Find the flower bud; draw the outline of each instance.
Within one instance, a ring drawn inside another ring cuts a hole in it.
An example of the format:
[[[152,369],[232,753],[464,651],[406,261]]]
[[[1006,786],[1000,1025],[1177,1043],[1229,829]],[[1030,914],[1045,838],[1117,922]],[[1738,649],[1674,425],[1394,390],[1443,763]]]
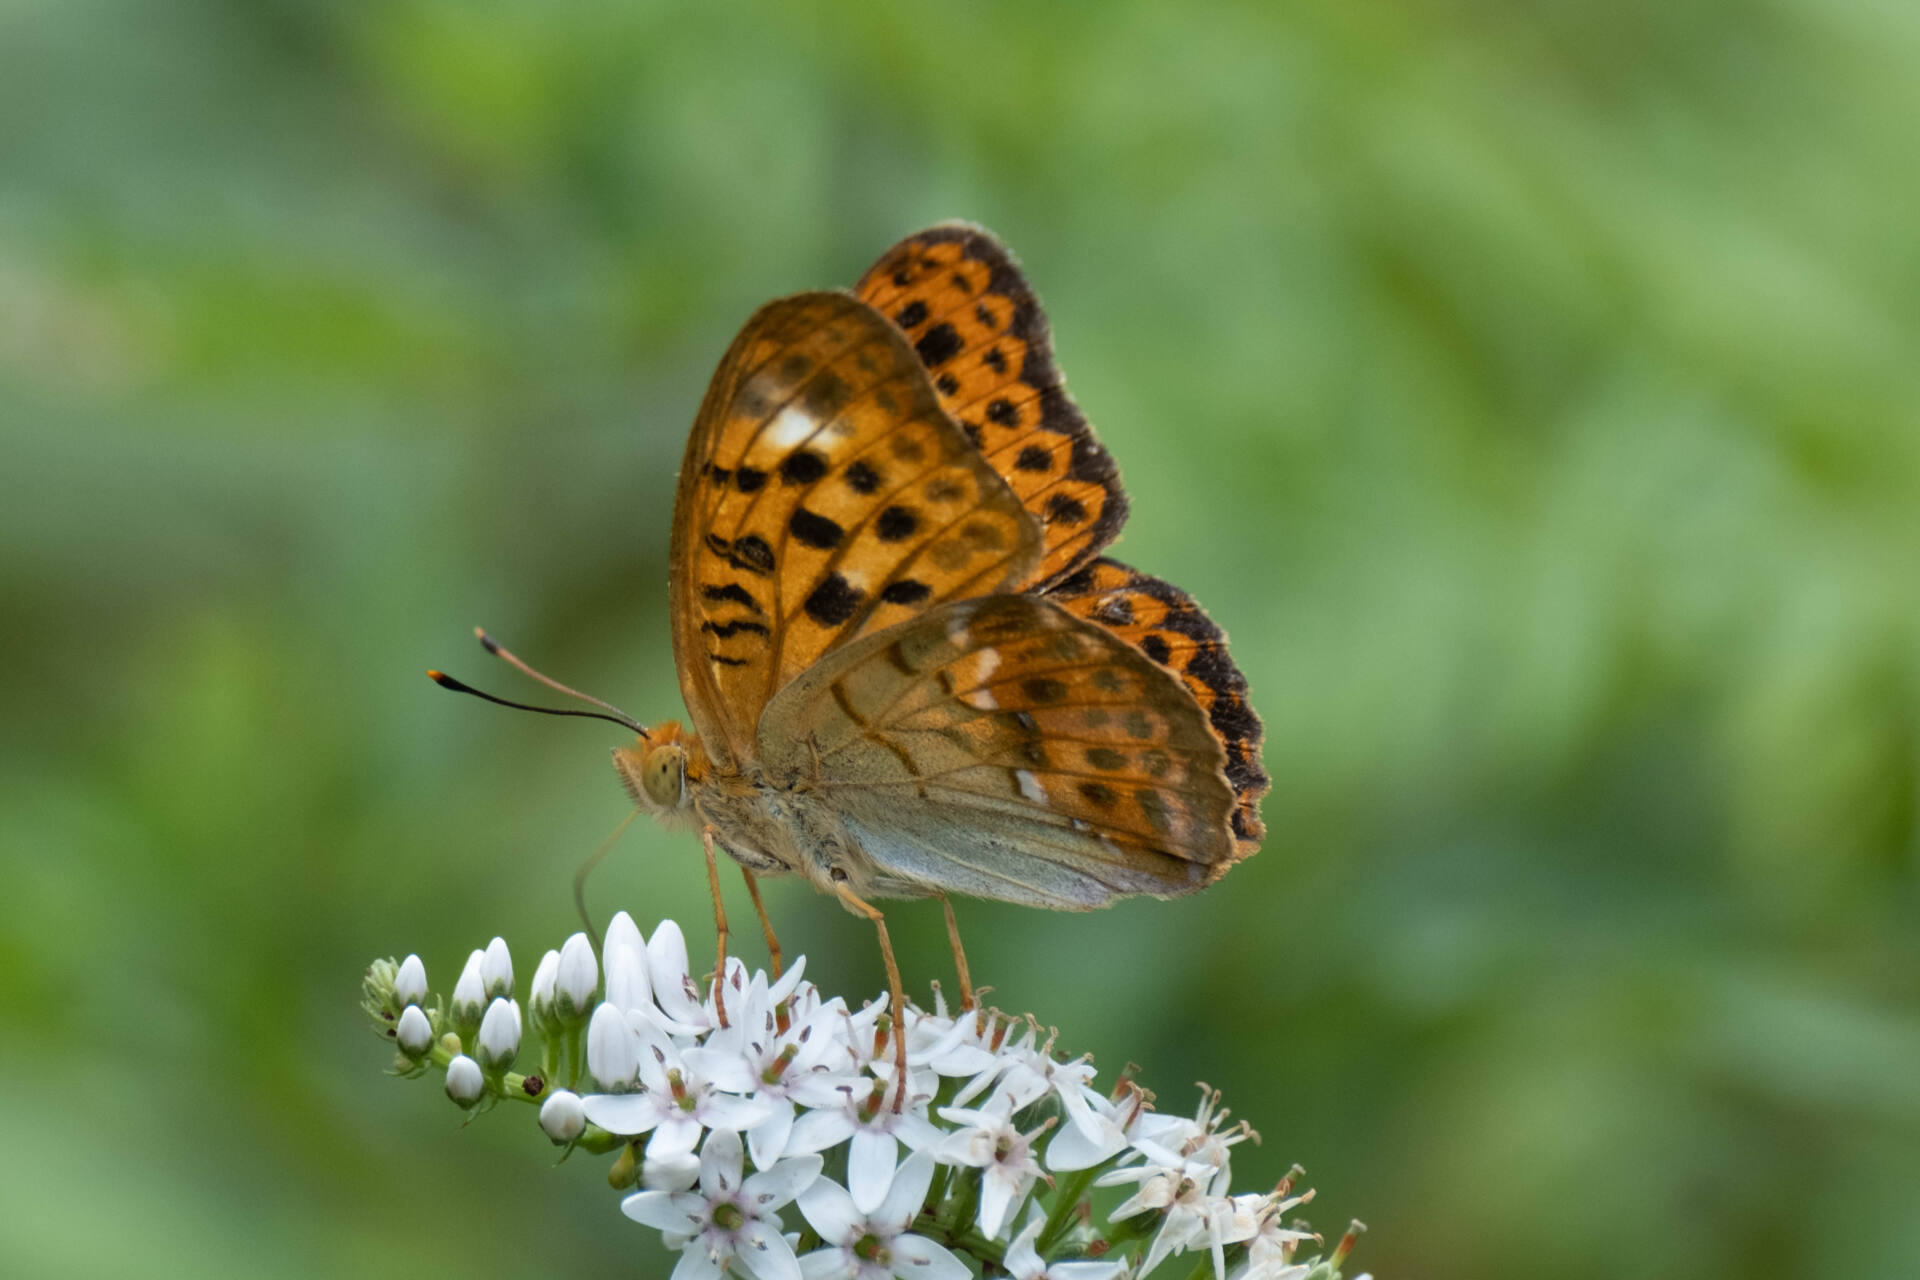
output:
[[[550,1036],[557,1027],[554,1006],[560,953],[550,950],[545,953],[536,969],[531,985],[527,1011],[529,1022],[542,1036]]]
[[[484,1011],[486,997],[482,969],[485,954],[477,950],[471,953],[453,990],[449,1011],[455,1028],[463,1038],[469,1038],[477,1028]]]
[[[454,1057],[447,1067],[446,1092],[451,1099],[464,1108],[473,1106],[484,1093],[484,1078],[479,1064],[471,1058],[463,1054]]]
[[[621,942],[609,942],[605,951],[606,1001],[624,1011],[652,1009],[653,996],[645,961],[645,953]]]
[[[417,1004],[410,1004],[401,1014],[397,1028],[397,1038],[400,1048],[409,1058],[417,1060],[425,1056],[432,1047],[433,1033],[430,1020]]]
[[[487,999],[513,995],[514,975],[509,949],[503,938],[496,936],[489,944],[484,953],[481,970],[481,979]]]
[[[479,1028],[476,1056],[487,1071],[496,1075],[505,1071],[517,1056],[522,1030],[521,1012],[516,1002],[505,997],[493,999]]]
[[[603,953],[617,944],[629,945],[637,952],[644,954],[646,947],[646,940],[630,915],[624,910],[616,913],[609,922],[603,944]]]
[[[416,954],[409,954],[399,967],[394,982],[394,999],[401,1006],[422,1004],[428,993],[427,979],[423,963]]]
[[[539,1122],[543,1130],[556,1145],[564,1145],[577,1139],[584,1130],[586,1123],[584,1111],[580,1098],[570,1091],[561,1089],[551,1093],[540,1107]]]
[[[593,1013],[587,1034],[587,1062],[589,1071],[604,1091],[617,1093],[633,1090],[638,1070],[638,1048],[635,1035],[622,1012],[610,1003],[602,1003]]]
[[[566,940],[560,952],[555,997],[555,1009],[560,1018],[569,1022],[576,1022],[587,1017],[592,1008],[592,999],[599,980],[598,967],[591,944],[584,932],[576,932]]]

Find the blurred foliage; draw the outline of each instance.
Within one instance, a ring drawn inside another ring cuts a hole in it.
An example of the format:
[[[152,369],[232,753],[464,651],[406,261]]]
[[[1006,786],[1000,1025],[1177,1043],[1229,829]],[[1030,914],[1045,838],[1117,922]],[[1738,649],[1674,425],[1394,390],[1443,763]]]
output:
[[[1918,903],[1920,339],[1920,9],[1854,0],[1110,4],[672,6],[640,0],[180,0],[0,5],[0,591],[4,591],[0,956],[0,1270],[10,1275],[374,1276],[659,1273],[587,1160],[553,1171],[530,1116],[495,1114],[459,1132],[442,1100],[390,1080],[354,1009],[364,961],[417,948],[440,984],[496,931],[527,966],[573,926],[567,877],[624,812],[600,728],[507,715],[432,690],[428,663],[511,689],[465,632],[482,621],[549,670],[649,717],[678,714],[663,595],[672,473],[707,374],[740,321],[771,295],[849,282],[896,236],[947,215],[985,222],[1021,254],[1049,305],[1075,391],[1132,480],[1126,558],[1187,585],[1231,631],[1270,730],[1269,847],[1212,894],[1078,918],[967,904],[976,972],[1113,1070],[1132,1057],[1171,1107],[1203,1076],[1266,1134],[1238,1163],[1247,1186],[1307,1164],[1321,1228],[1370,1219],[1359,1260],[1384,1277],[1906,1277],[1920,1254],[1920,907]],[[695,843],[636,828],[591,887],[596,904],[699,924],[707,912]],[[831,988],[879,986],[870,931],[800,886],[773,887],[772,909]],[[946,973],[936,909],[895,912],[910,974]]]

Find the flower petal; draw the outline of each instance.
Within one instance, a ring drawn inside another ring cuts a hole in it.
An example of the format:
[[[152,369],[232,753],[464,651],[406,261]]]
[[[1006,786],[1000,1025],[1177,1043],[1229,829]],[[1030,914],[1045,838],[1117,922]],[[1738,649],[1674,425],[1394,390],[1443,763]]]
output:
[[[626,1136],[644,1133],[655,1127],[661,1115],[654,1096],[643,1093],[629,1094],[590,1094],[581,1099],[583,1110],[589,1121],[610,1133]]]
[[[982,1232],[989,1240],[998,1240],[1011,1218],[1019,1192],[1024,1190],[1015,1179],[1000,1174],[995,1170],[990,1170],[983,1176],[978,1223]]]
[[[763,1097],[739,1097],[729,1094],[714,1093],[708,1096],[701,1109],[703,1120],[711,1127],[741,1131],[750,1129],[765,1120],[775,1107],[774,1100]]]
[[[684,1248],[671,1276],[671,1280],[719,1280],[725,1270],[724,1262],[712,1256],[702,1241],[695,1239]]]
[[[742,1149],[738,1135],[724,1130],[717,1130],[710,1135],[701,1153],[700,1183],[703,1193],[710,1198],[738,1189],[741,1184],[743,1166]]]
[[[748,1176],[742,1189],[743,1202],[750,1212],[769,1215],[788,1204],[817,1181],[824,1163],[820,1155],[802,1155],[779,1161],[769,1170]]]
[[[751,1219],[740,1231],[740,1242],[734,1254],[735,1263],[741,1265],[757,1280],[802,1280],[802,1274],[792,1247],[778,1230],[777,1223],[762,1219]]]
[[[794,1125],[794,1108],[792,1103],[783,1099],[774,1101],[771,1114],[747,1131],[748,1150],[756,1169],[768,1169],[783,1155]]]
[[[687,1193],[663,1191],[641,1191],[625,1197],[620,1206],[623,1213],[634,1220],[660,1231],[693,1234],[701,1228],[699,1212],[705,1204],[701,1198]]]
[[[797,1206],[803,1216],[824,1241],[836,1245],[851,1246],[864,1231],[863,1219],[848,1192],[830,1179],[822,1177],[818,1179],[799,1196]]]
[[[935,1167],[935,1161],[930,1153],[917,1152],[910,1155],[895,1172],[890,1188],[881,1204],[869,1215],[873,1224],[892,1232],[903,1232],[918,1215],[927,1195]]]
[[[969,1280],[971,1270],[942,1245],[919,1235],[906,1234],[896,1237],[890,1244],[893,1274],[903,1280]]]
[[[692,1152],[699,1142],[703,1128],[697,1120],[676,1108],[668,1112],[655,1129],[645,1148],[646,1159],[656,1161],[670,1161]],[[737,1155],[730,1185],[738,1186],[739,1166]],[[702,1180],[706,1179],[706,1164],[702,1162]]]
[[[713,1087],[737,1094],[753,1093],[758,1083],[752,1069],[739,1053],[715,1048],[711,1038],[705,1046],[688,1049],[683,1056],[687,1066],[707,1080]]]
[[[797,1118],[786,1148],[787,1154],[816,1152],[843,1142],[853,1133],[856,1127],[850,1115],[843,1109],[809,1111]]]
[[[848,1189],[857,1207],[864,1213],[873,1213],[884,1200],[894,1177],[899,1145],[892,1134],[860,1127],[853,1134],[849,1145],[848,1166]]]
[[[816,1250],[799,1257],[798,1261],[804,1280],[855,1280],[859,1273],[858,1257],[849,1249],[834,1246]]]

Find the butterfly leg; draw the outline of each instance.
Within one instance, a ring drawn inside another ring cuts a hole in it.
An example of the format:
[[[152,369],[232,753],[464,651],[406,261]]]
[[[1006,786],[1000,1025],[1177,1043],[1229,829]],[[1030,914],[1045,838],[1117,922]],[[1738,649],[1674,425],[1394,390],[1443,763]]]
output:
[[[759,920],[770,956],[771,977],[777,981],[782,972],[782,952],[761,897],[757,877],[743,865],[741,871]]]
[[[836,894],[849,910],[868,919],[875,925],[888,979],[891,1010],[893,1018],[893,1038],[896,1083],[892,1107],[895,1112],[903,1110],[907,1076],[905,998],[898,968],[882,912],[859,897],[847,886],[840,872],[836,868],[834,883]]]
[[[720,1027],[728,1026],[725,1002],[720,992],[726,977],[727,943],[730,933],[723,903],[717,866],[715,836],[712,828],[703,828],[702,838],[715,918],[717,941],[717,957],[713,980],[714,1001]]]
[[[956,967],[961,997],[960,1011],[964,1013],[972,1010],[975,1006],[975,995],[970,976],[970,971],[958,930],[955,916],[948,894],[939,893],[947,931]]]

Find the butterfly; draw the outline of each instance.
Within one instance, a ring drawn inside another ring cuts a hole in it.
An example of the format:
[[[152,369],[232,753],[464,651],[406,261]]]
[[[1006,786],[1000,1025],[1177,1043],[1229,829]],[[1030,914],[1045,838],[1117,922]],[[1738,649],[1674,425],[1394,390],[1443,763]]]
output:
[[[940,897],[952,930],[951,893],[1059,910],[1095,909],[1125,895],[1182,896],[1209,885],[1261,845],[1262,728],[1220,628],[1178,587],[1101,554],[1120,532],[1129,508],[1114,462],[1062,384],[1043,310],[1010,253],[983,228],[948,222],[911,235],[886,252],[850,292],[803,292],[760,307],[723,355],[694,422],[679,474],[671,527],[669,601],[674,654],[690,727],[666,721],[613,753],[618,774],[641,812],[702,835],[724,943],[715,850],[741,865],[775,957],[755,874],[797,873],[877,925],[896,1008],[901,986],[876,900]],[[964,1005],[972,996],[955,931]]]

